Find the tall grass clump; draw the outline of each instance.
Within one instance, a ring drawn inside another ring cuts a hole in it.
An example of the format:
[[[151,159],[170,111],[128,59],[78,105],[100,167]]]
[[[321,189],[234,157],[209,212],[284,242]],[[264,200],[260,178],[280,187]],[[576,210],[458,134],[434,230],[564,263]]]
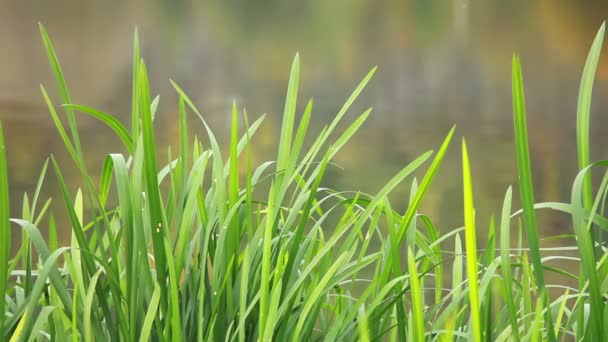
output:
[[[303,106],[297,104],[301,58],[294,57],[288,84],[276,159],[254,167],[250,149],[265,115],[254,120],[233,104],[229,148],[221,147],[204,117],[186,93],[175,83],[179,147],[167,147],[167,160],[159,160],[154,128],[159,98],[151,95],[146,66],[140,54],[136,32],[133,53],[131,128],[102,110],[74,103],[50,38],[41,25],[40,31],[60,96],[57,103],[41,85],[42,96],[74,165],[60,165],[53,156],[45,162],[33,195],[24,195],[20,218],[9,218],[8,180],[4,141],[0,124],[0,286],[0,336],[2,340],[225,341],[376,340],[401,341],[512,341],[602,340],[608,335],[605,303],[608,286],[607,254],[600,232],[608,227],[604,211],[608,184],[608,172],[594,188],[589,170],[606,168],[608,161],[590,162],[589,117],[592,86],[604,32],[603,24],[592,46],[581,83],[577,116],[579,169],[569,202],[535,203],[527,134],[523,76],[519,59],[513,57],[513,97],[515,140],[522,210],[512,211],[512,187],[508,187],[496,226],[491,220],[487,241],[480,241],[476,230],[486,222],[475,222],[474,183],[466,141],[462,139],[463,221],[439,228],[419,208],[453,139],[453,127],[435,152],[429,150],[409,162],[375,194],[328,189],[323,177],[339,151],[366,121],[371,107],[348,123],[345,115],[376,72],[374,67],[363,79],[333,118],[315,137],[308,130],[313,111],[312,99]],[[108,126],[122,143],[122,151],[108,154],[99,173],[89,172],[83,156],[87,153],[80,142],[77,120],[81,114],[92,116]],[[564,242],[576,240],[576,246],[543,248],[535,213],[542,208],[571,214],[573,231]],[[57,178],[65,210],[39,197],[46,176]],[[391,193],[399,186],[410,187],[409,203],[403,212],[394,209]],[[66,167],[75,167],[80,177],[78,189],[70,189],[63,174]],[[575,249],[580,268],[577,273],[553,262],[573,260],[566,252]],[[190,114],[201,120],[198,129],[187,124]],[[58,236],[69,231],[69,243],[62,247]],[[10,255],[10,241],[18,241],[15,255]]]

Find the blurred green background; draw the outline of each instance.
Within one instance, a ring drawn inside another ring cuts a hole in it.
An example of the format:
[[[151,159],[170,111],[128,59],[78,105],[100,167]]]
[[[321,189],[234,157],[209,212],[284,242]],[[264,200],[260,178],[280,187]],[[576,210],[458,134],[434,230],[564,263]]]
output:
[[[586,54],[597,29],[608,16],[608,1],[524,0],[501,1],[421,0],[205,1],[28,1],[2,0],[0,15],[0,118],[6,130],[13,216],[19,216],[22,193],[32,192],[45,157],[55,153],[74,191],[81,181],[57,134],[39,92],[39,83],[55,89],[39,35],[37,22],[43,22],[54,42],[75,103],[97,107],[129,122],[133,30],[137,26],[154,94],[162,94],[156,124],[162,156],[168,144],[177,145],[177,101],[168,79],[173,79],[187,91],[223,142],[228,138],[231,102],[235,99],[254,118],[267,111],[269,118],[255,140],[254,165],[274,157],[290,63],[298,50],[302,58],[300,113],[307,98],[314,97],[313,132],[327,124],[362,77],[376,64],[380,68],[350,115],[354,117],[369,106],[375,107],[371,117],[336,160],[343,168],[331,168],[325,185],[336,189],[374,192],[402,167],[425,150],[436,149],[451,126],[457,124],[457,136],[466,136],[469,144],[480,231],[486,227],[492,212],[498,213],[506,187],[517,183],[511,104],[510,61],[513,51],[521,55],[525,77],[532,159],[538,201],[566,201],[576,171],[575,120],[578,86]],[[460,154],[455,143],[421,207],[443,231],[463,225]],[[608,158],[606,129],[608,122],[608,54],[605,47],[597,75],[592,110],[592,160]],[[110,130],[87,116],[78,117],[90,170],[100,169],[104,154],[121,151],[119,142]],[[543,235],[562,233],[570,226],[568,220],[553,216],[540,222]],[[60,200],[52,172],[48,175],[44,194]],[[402,187],[393,198],[398,210],[405,207],[409,188]],[[204,136],[201,124],[192,119],[190,129]]]

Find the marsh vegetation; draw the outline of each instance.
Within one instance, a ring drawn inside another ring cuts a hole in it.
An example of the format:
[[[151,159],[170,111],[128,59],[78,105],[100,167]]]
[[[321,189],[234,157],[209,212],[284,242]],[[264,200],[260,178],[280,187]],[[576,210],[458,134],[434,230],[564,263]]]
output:
[[[293,58],[275,159],[255,165],[249,152],[265,117],[252,117],[234,104],[231,115],[230,142],[222,147],[202,113],[180,86],[172,82],[177,98],[178,146],[157,146],[154,127],[159,98],[151,95],[146,64],[140,54],[137,33],[134,37],[131,122],[121,123],[116,116],[74,102],[51,41],[43,26],[40,30],[60,99],[52,99],[43,85],[40,90],[72,163],[61,164],[52,156],[44,163],[36,189],[22,198],[22,215],[11,218],[5,145],[0,131],[0,265],[7,265],[0,273],[0,325],[2,337],[14,340],[116,340],[139,341],[222,340],[230,341],[371,340],[509,341],[604,340],[607,330],[608,254],[602,240],[608,224],[605,201],[608,190],[608,161],[590,161],[590,106],[594,78],[604,35],[603,24],[591,46],[581,81],[577,115],[578,174],[572,183],[571,197],[561,202],[535,203],[529,147],[522,67],[518,56],[512,58],[513,118],[519,180],[505,190],[502,211],[487,223],[476,219],[474,192],[475,179],[465,138],[457,139],[454,126],[435,147],[410,160],[374,194],[328,188],[323,180],[335,157],[370,116],[371,108],[354,117],[347,114],[374,74],[375,68],[366,74],[329,123],[316,133],[309,129],[314,118],[313,100],[299,106],[300,57]],[[447,152],[461,155],[462,176],[450,180],[462,184],[463,221],[439,227],[420,208]],[[87,166],[77,123],[79,115],[89,115],[108,126],[121,144],[121,151],[108,151],[98,179]],[[556,236],[540,236],[536,216],[540,209],[569,214],[570,233]],[[62,197],[46,200],[39,195],[48,177],[56,177]],[[406,210],[396,210],[391,196],[397,187],[406,187],[410,194]],[[70,189],[64,176],[66,167],[75,169],[81,180],[79,189]],[[58,216],[66,217],[71,235],[66,245],[59,237]],[[476,230],[479,225],[488,226],[487,239],[481,240]],[[576,272],[561,266],[571,261],[581,265]],[[561,247],[547,248],[545,242],[562,240]],[[196,129],[188,124],[188,115],[200,120]],[[591,171],[602,173],[601,182],[592,182]],[[519,194],[521,209],[513,207],[513,193]],[[13,255],[11,241],[19,241]]]

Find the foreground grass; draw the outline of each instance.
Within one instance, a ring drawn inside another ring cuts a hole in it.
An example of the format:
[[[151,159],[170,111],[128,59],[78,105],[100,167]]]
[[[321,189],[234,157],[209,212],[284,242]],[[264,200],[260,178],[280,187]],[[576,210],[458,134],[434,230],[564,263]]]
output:
[[[139,341],[220,340],[224,341],[377,340],[474,340],[604,340],[608,332],[605,300],[608,292],[608,269],[601,231],[608,227],[608,219],[604,214],[608,172],[598,187],[591,184],[590,170],[606,168],[608,161],[589,162],[589,113],[593,80],[604,34],[603,25],[592,45],[581,82],[577,117],[580,172],[574,181],[570,202],[535,204],[527,137],[524,89],[519,58],[513,57],[513,109],[522,210],[512,212],[512,189],[507,188],[500,219],[491,222],[485,250],[478,251],[473,186],[466,144],[462,139],[464,227],[441,231],[418,209],[452,140],[453,128],[436,151],[425,152],[405,166],[375,195],[336,191],[321,187],[325,171],[340,148],[354,135],[372,111],[368,109],[338,133],[347,111],[374,74],[375,69],[365,76],[330,124],[304,149],[312,113],[312,100],[307,103],[297,125],[296,116],[300,60],[296,55],[291,69],[276,160],[253,168],[250,159],[250,144],[265,117],[253,121],[233,107],[229,154],[224,157],[210,127],[187,95],[174,83],[179,99],[180,146],[177,150],[168,149],[168,162],[158,167],[153,126],[158,99],[150,96],[147,73],[135,35],[131,130],[109,114],[73,103],[50,39],[41,25],[41,33],[61,96],[60,107],[40,87],[56,127],[84,181],[76,194],[69,191],[57,161],[51,156],[50,165],[61,187],[71,231],[71,244],[60,248],[56,234],[68,228],[55,226],[50,199],[43,203],[38,197],[50,162],[46,162],[33,196],[24,196],[22,218],[9,218],[8,180],[3,136],[0,125],[0,297],[0,338],[12,340],[116,340]],[[99,180],[93,180],[85,165],[76,123],[77,112],[93,116],[110,127],[124,145],[124,152],[107,155]],[[573,259],[564,255],[568,247],[550,251],[540,247],[535,210],[545,208],[570,214],[576,245],[581,272],[572,273],[546,262]],[[408,180],[411,188],[410,203],[403,214],[392,209],[389,193]],[[198,115],[207,138],[192,137],[185,116]],[[547,272],[578,282],[578,288],[548,283]],[[9,256],[11,235],[22,236],[16,256]],[[516,246],[511,246],[511,229],[520,237]],[[422,169],[425,176],[418,182],[411,174]],[[49,238],[44,240],[39,227],[48,227]],[[446,268],[452,270],[451,284],[445,278]]]

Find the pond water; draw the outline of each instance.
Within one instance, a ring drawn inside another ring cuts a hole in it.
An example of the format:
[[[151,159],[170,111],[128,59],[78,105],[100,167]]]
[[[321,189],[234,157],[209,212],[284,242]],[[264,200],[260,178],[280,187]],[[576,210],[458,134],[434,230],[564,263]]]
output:
[[[255,162],[272,159],[276,145],[290,64],[297,50],[302,56],[300,113],[307,98],[315,97],[312,131],[318,133],[330,120],[359,81],[376,64],[380,69],[349,115],[349,123],[367,107],[374,107],[371,117],[335,160],[344,168],[330,170],[326,185],[337,189],[376,192],[391,176],[425,150],[437,148],[452,125],[458,125],[453,145],[421,208],[445,231],[462,225],[460,137],[466,135],[472,162],[479,230],[486,227],[491,213],[499,213],[504,192],[509,185],[517,186],[511,103],[510,62],[513,51],[521,54],[526,84],[530,137],[537,201],[567,201],[576,169],[576,103],[580,76],[589,46],[602,21],[608,17],[608,2],[551,0],[525,1],[362,1],[343,0],[335,1],[220,1],[67,1],[39,2],[35,8],[23,1],[4,1],[0,15],[0,118],[6,131],[13,216],[19,215],[23,193],[32,193],[42,164],[51,153],[57,156],[68,179],[78,179],[42,100],[38,84],[43,83],[59,101],[39,36],[37,22],[44,22],[59,55],[74,102],[100,108],[129,122],[133,30],[138,26],[143,56],[147,60],[153,92],[162,94],[156,126],[161,147],[177,143],[176,97],[168,81],[172,78],[188,92],[214,128],[221,141],[227,141],[230,107],[234,98],[254,118],[267,111],[265,127],[256,138]],[[608,122],[608,52],[605,47],[595,84],[592,111],[592,160],[608,158],[606,129]],[[111,131],[89,117],[80,116],[79,122],[90,169],[99,169],[104,154],[120,151],[120,143]],[[570,228],[566,219],[543,220],[543,234],[564,233]],[[403,186],[393,196],[396,209],[405,209],[409,187]],[[47,178],[45,194],[59,198],[53,172]],[[190,128],[203,135],[202,126],[193,120]]]

